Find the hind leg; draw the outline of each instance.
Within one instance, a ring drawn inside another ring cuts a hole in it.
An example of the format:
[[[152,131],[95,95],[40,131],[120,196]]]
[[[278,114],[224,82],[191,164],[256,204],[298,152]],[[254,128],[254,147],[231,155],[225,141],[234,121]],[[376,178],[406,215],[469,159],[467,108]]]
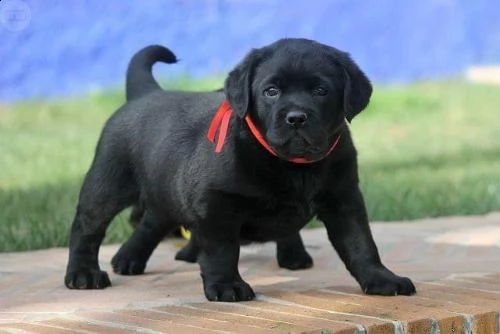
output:
[[[277,258],[279,267],[291,270],[298,270],[307,269],[313,266],[313,260],[306,250],[301,237],[299,233],[287,238],[281,239],[276,242],[277,246]],[[192,237],[186,245],[176,253],[175,258],[177,260],[184,261],[190,263],[196,263],[200,249],[198,243],[195,238],[195,233],[192,232]]]
[[[174,226],[169,226],[164,219],[149,209],[145,209],[141,221],[136,227],[132,235],[121,247],[111,261],[114,272],[121,275],[134,275],[143,274],[148,260],[155,249],[165,236]]]
[[[188,242],[184,247],[177,252],[175,256],[175,260],[188,262],[189,263],[195,263],[197,260],[198,255],[200,251],[200,249],[194,233],[192,231],[190,240]]]
[[[101,289],[112,285],[106,271],[101,271],[98,262],[98,255],[100,246],[104,238],[107,227],[115,216],[121,211],[136,201],[138,197],[138,192],[131,174],[126,169],[126,164],[120,163],[113,163],[113,159],[108,157],[108,159],[96,160],[86,176],[81,191],[75,217],[73,221],[70,234],[69,259],[64,281],[66,286],[71,289]]]
[[[137,226],[141,221],[145,211],[145,205],[143,201],[139,201],[139,202],[134,205],[133,205],[129,218],[129,222],[133,228],[137,227]]]
[[[281,268],[285,268],[291,270],[298,270],[305,269],[309,268],[313,266],[313,260],[306,250],[299,232],[291,236],[277,241],[277,257],[278,263]]]

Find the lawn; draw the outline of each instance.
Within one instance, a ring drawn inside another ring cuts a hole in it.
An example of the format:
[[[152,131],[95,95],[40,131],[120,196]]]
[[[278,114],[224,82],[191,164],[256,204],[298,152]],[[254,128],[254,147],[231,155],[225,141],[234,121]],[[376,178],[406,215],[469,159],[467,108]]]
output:
[[[371,219],[387,221],[437,216],[479,214],[500,209],[500,124],[499,120],[500,87],[475,85],[454,81],[425,83],[391,87],[377,86],[369,108],[354,120],[351,128],[359,152],[361,181]],[[87,97],[45,102],[33,101],[0,106],[0,251],[26,250],[66,245],[68,233],[82,179],[90,163],[100,130],[106,119],[123,101],[122,92],[97,93]],[[125,215],[121,215],[111,226],[105,242],[122,241],[130,232]],[[219,87],[221,80],[212,79],[201,81],[182,80],[166,86],[206,90]]]

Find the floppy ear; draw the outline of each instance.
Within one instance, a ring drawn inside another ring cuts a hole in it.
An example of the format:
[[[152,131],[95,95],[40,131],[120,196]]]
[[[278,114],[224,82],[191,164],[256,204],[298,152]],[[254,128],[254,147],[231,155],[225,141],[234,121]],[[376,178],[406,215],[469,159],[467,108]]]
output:
[[[372,86],[369,80],[347,53],[343,53],[341,59],[339,59],[341,64],[344,69],[345,84],[344,91],[344,107],[346,120],[350,121],[358,114],[367,107],[372,93]]]
[[[252,82],[255,68],[260,60],[261,56],[259,50],[254,49],[232,70],[229,73],[225,81],[224,89],[226,97],[229,103],[238,116],[243,118],[247,113],[251,105],[252,93]]]

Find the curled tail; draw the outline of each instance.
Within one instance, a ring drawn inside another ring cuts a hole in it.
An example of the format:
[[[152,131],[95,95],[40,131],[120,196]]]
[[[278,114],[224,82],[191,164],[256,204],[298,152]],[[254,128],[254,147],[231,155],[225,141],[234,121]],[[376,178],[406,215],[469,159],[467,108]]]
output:
[[[159,45],[152,45],[144,48],[137,52],[132,58],[128,66],[126,78],[126,97],[127,101],[135,99],[147,93],[161,88],[153,76],[152,71],[153,64],[159,61],[170,64],[176,63],[177,59],[174,53],[167,48]]]

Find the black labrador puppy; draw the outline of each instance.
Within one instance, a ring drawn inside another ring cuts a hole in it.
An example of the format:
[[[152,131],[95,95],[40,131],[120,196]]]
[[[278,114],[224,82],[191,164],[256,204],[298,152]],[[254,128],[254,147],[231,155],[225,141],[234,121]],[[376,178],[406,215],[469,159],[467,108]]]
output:
[[[416,293],[411,279],[398,276],[383,265],[370,230],[363,197],[358,184],[357,154],[346,123],[367,107],[372,91],[371,83],[347,53],[311,40],[286,38],[250,52],[228,75],[222,92],[197,92],[163,91],[150,74],[155,61],[176,62],[175,54],[160,46],[147,47],[133,57],[127,75],[127,103],[114,113],[106,123],[98,143],[94,159],[84,181],[71,231],[68,262],[65,283],[68,288],[79,289],[104,288],[111,285],[107,273],[99,269],[98,250],[111,220],[126,207],[143,203],[145,210],[140,223],[112,260],[113,270],[120,274],[142,274],[150,256],[167,231],[184,224],[192,230],[206,298],[212,301],[248,301],[255,297],[253,290],[241,277],[238,270],[240,239],[261,242],[275,240],[287,255],[303,247],[298,232],[314,215],[324,223],[330,240],[348,270],[367,294],[391,295]]]

